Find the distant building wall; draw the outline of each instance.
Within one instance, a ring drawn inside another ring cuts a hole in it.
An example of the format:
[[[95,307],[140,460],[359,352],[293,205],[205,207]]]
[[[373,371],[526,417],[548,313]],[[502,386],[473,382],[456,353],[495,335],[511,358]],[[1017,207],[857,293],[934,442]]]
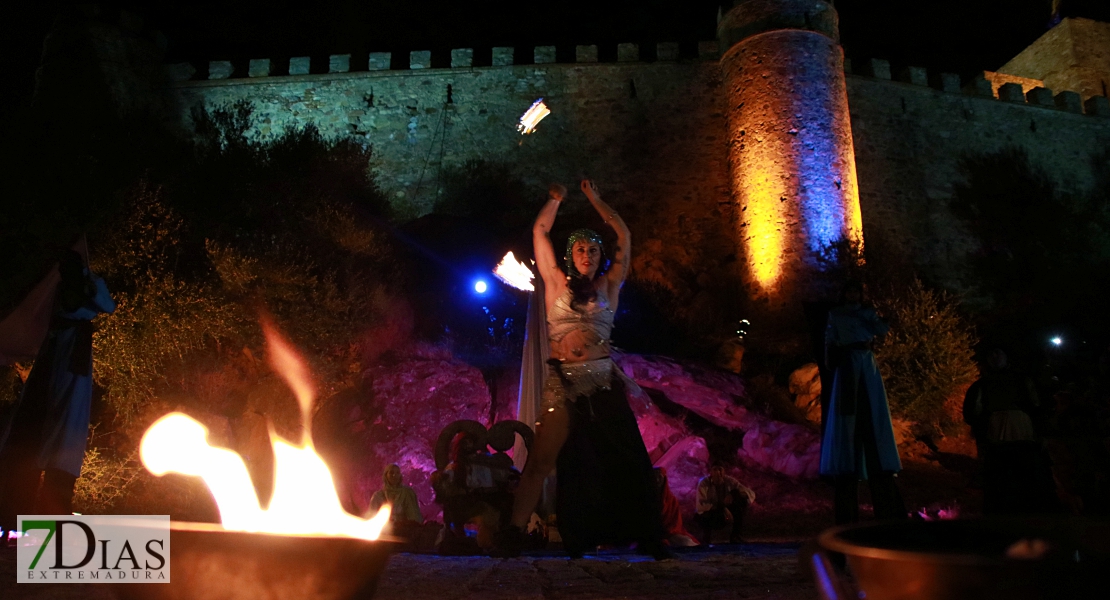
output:
[[[977,245],[948,208],[954,196],[954,186],[963,181],[960,159],[1017,148],[1026,152],[1032,165],[1046,171],[1060,191],[1082,193],[1094,186],[1094,160],[1110,161],[1110,119],[1081,113],[1078,95],[1066,92],[1056,98],[1045,88],[1033,89],[1025,98],[1018,83],[1001,88],[1002,99],[994,99],[989,80],[975,80],[963,91],[956,90],[954,78],[949,93],[923,85],[853,75],[847,79],[866,240],[881,235],[883,243],[906,255],[930,277],[956,289],[965,289],[967,256]]]
[[[1069,90],[1079,93],[1084,100],[1094,96],[1107,96],[1110,92],[1110,24],[1081,18],[1065,18],[1010,61],[998,69],[1002,73],[1043,80],[1046,87],[1059,91]]]

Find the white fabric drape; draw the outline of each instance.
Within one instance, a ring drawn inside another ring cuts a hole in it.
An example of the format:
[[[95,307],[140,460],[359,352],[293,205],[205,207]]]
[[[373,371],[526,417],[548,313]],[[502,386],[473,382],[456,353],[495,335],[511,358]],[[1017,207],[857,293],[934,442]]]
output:
[[[525,423],[534,430],[538,420],[544,381],[547,370],[546,362],[549,358],[544,287],[542,279],[537,276],[534,280],[535,290],[529,297],[524,346],[522,356],[517,419]],[[527,458],[527,451],[518,437],[513,453],[514,465],[522,471]]]

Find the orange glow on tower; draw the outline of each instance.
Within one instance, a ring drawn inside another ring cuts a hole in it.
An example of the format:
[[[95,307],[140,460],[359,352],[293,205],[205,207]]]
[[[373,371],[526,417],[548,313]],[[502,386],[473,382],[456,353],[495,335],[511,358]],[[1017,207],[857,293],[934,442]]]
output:
[[[837,14],[829,0],[740,0],[719,21],[718,32],[722,55],[720,63],[728,101],[729,157],[732,192],[739,211],[738,238],[745,257],[745,282],[750,294],[767,314],[756,315],[770,328],[788,327],[801,319],[801,301],[827,295],[828,280],[823,275],[830,261],[850,258],[838,255],[846,241],[856,249],[862,248],[863,233],[842,50],[838,42]]]
[[[745,189],[745,217],[742,221],[742,237],[747,250],[749,270],[761,289],[769,291],[774,289],[782,274],[785,233],[783,228],[787,215],[785,203],[780,201],[782,194],[781,176],[772,164],[749,175]]]

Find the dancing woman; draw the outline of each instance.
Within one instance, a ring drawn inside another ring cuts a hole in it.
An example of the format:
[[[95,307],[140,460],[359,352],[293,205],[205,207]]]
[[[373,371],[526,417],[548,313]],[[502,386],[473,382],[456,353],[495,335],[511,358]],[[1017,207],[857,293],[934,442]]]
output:
[[[626,389],[637,389],[610,357],[610,335],[621,289],[630,267],[630,231],[615,211],[601,199],[597,188],[590,180],[581,181],[581,190],[618,238],[609,267],[600,235],[585,228],[570,234],[565,253],[566,275],[559,267],[549,235],[567,189],[555,183],[532,229],[536,264],[544,283],[550,357],[535,440],[516,493],[511,523],[498,553],[511,556],[519,552],[520,531],[527,523],[540,497],[544,479],[557,467],[556,511],[565,548],[570,556],[580,556],[584,550],[602,544],[637,544],[639,550],[661,558],[667,554],[661,543],[663,535],[659,495],[654,488],[651,462],[626,397]]]

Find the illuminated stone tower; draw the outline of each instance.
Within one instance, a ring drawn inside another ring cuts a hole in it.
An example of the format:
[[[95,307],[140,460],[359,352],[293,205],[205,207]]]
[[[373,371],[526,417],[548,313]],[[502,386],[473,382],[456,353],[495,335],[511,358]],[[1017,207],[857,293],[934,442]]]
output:
[[[753,318],[782,331],[802,326],[801,301],[828,294],[820,257],[843,239],[862,244],[862,229],[853,146],[843,66],[843,52],[838,40],[838,16],[831,3],[823,0],[741,0],[719,20],[718,33],[722,55],[720,63],[728,97],[729,156],[732,193],[739,206],[739,238],[745,258],[745,284],[758,305]]]

